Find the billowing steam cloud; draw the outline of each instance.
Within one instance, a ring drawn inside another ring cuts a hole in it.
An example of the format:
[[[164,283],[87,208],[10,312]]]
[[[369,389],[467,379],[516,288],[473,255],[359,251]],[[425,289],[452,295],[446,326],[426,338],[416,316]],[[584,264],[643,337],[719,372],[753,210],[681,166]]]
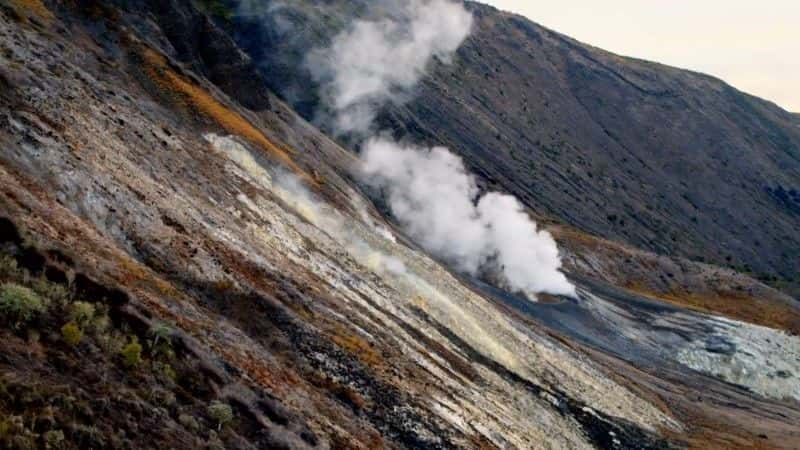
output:
[[[480,197],[473,177],[467,173],[461,159],[445,148],[423,149],[401,145],[387,138],[373,138],[366,141],[362,149],[363,175],[366,182],[384,191],[392,212],[407,233],[428,251],[447,261],[459,270],[474,275],[490,275],[511,290],[524,292],[532,297],[539,292],[574,295],[574,288],[560,271],[561,263],[555,241],[547,231],[539,231],[515,197],[490,192]],[[333,114],[334,128],[340,132],[365,136],[371,131],[378,108],[388,102],[400,102],[406,99],[434,56],[446,63],[470,32],[472,17],[461,5],[448,0],[410,0],[401,8],[399,16],[377,22],[360,21],[334,39],[331,48],[313,52],[308,60],[323,90],[323,97]]]
[[[473,177],[466,172],[461,159],[442,147],[427,149],[404,147],[386,139],[371,139],[365,145],[362,155],[363,173],[370,184],[385,190],[390,208],[408,234],[425,249],[441,257],[460,270],[475,275],[496,266],[501,271],[505,281],[511,289],[531,294],[542,292],[571,295],[575,290],[560,271],[561,263],[555,241],[547,231],[537,231],[537,227],[514,197],[492,192],[479,197]]]
[[[423,75],[427,65],[434,56],[446,61],[469,34],[473,17],[460,5],[447,0],[406,0],[399,3],[397,19],[387,19],[375,22],[359,21],[348,30],[335,38],[330,48],[320,51],[312,52],[308,60],[308,67],[323,89],[323,97],[334,112],[335,131],[347,133],[366,133],[372,125],[378,107],[384,103],[403,100]]]

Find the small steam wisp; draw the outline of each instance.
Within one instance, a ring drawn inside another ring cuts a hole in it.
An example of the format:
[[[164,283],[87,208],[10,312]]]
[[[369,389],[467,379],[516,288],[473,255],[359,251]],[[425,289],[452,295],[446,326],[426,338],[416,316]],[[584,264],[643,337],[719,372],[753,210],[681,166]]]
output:
[[[422,77],[430,60],[434,57],[447,61],[469,34],[472,24],[472,16],[460,5],[447,0],[403,0],[392,3],[398,17],[377,21],[358,21],[348,30],[337,36],[328,49],[312,51],[306,64],[322,89],[323,99],[333,112],[332,120],[335,131],[339,133],[367,133],[373,125],[377,109],[386,102],[402,102]]]

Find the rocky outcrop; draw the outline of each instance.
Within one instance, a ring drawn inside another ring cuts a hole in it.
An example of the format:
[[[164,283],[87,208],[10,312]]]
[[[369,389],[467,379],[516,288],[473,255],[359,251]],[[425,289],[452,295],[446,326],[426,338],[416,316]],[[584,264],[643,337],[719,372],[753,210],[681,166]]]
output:
[[[260,111],[269,108],[269,94],[264,81],[249,56],[239,49],[227,32],[211,22],[208,16],[200,11],[190,2],[178,0],[161,1],[153,0],[115,0],[98,7],[96,2],[90,0],[78,2],[87,11],[106,11],[112,15],[125,14],[130,20],[127,24],[135,28],[141,37],[164,49],[167,54],[207,79],[240,104],[254,111]],[[141,15],[141,11],[147,11],[149,16]]]

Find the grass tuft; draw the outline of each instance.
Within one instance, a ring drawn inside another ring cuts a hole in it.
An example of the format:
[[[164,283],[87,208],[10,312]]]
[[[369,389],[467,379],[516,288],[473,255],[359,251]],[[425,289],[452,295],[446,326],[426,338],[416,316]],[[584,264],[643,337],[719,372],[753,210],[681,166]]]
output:
[[[363,363],[372,367],[379,367],[385,363],[380,354],[367,342],[359,336],[350,332],[343,327],[337,327],[336,334],[333,335],[332,340],[340,347],[357,358]]]
[[[61,328],[62,337],[65,343],[70,346],[75,346],[80,343],[83,337],[83,332],[79,326],[73,322],[69,322]]]

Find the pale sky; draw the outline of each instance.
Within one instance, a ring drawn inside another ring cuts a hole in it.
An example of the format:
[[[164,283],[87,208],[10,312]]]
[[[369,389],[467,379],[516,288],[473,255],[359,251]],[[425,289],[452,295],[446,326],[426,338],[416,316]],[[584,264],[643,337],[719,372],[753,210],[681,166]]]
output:
[[[626,56],[631,56],[706,73],[722,79],[741,90],[774,102],[785,109],[800,113],[800,0],[764,0],[756,1],[734,0],[576,0],[545,1],[535,0],[480,0],[505,10],[521,14],[542,25],[591,45]]]

